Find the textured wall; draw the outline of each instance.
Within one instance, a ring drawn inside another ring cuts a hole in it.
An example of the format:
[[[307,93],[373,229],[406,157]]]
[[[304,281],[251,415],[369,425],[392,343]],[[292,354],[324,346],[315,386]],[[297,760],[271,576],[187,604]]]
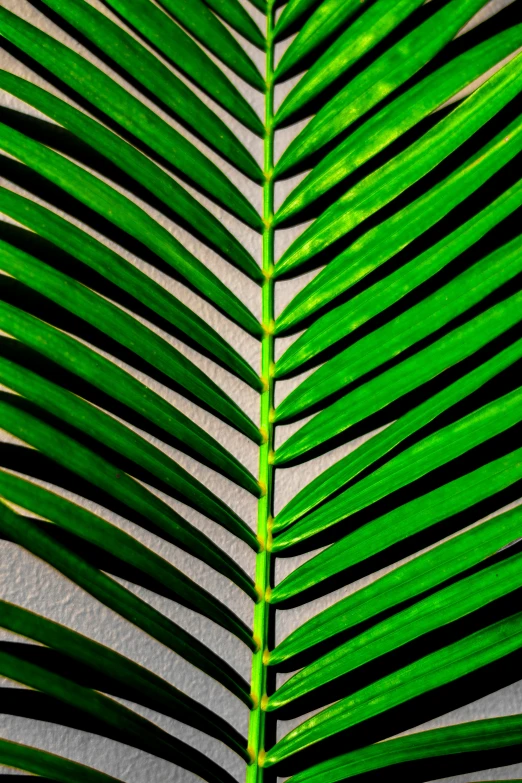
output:
[[[225,690],[159,644],[80,591],[52,569],[11,544],[0,542],[0,597],[32,609],[107,644],[148,667],[225,717],[246,734],[248,711]],[[48,724],[0,715],[1,736],[48,749],[103,770],[130,783],[192,780],[193,775],[135,750],[92,736]],[[202,564],[123,519],[95,505],[70,496],[131,533],[233,607],[244,620],[250,623],[252,607],[240,591]],[[191,612],[141,588],[126,585],[230,661],[249,679],[250,652],[237,644],[228,633]],[[232,342],[256,369],[259,364],[259,345],[181,285],[107,240],[96,235],[191,306]],[[215,272],[259,315],[260,289],[162,215],[142,205]],[[157,382],[147,378],[147,382],[240,456],[252,471],[257,473],[257,449],[234,431]],[[177,451],[155,442],[205,483],[255,527],[256,503],[246,493]],[[303,466],[276,472],[276,501],[278,509],[323,469],[358,444],[354,442]],[[432,722],[436,725],[487,716],[507,714],[521,709],[522,685],[518,684]],[[166,334],[162,335],[200,366],[257,420],[259,399],[245,385]],[[244,765],[220,744],[172,720],[143,709],[142,713],[192,743],[229,768],[241,781]],[[187,518],[253,571],[253,553],[222,529],[181,504],[169,500]],[[51,33],[110,72],[102,63],[38,12],[27,0],[1,0],[4,6]],[[282,638],[311,614],[358,587],[359,583],[299,609],[278,612],[277,637]],[[223,212],[202,198],[257,258],[260,254],[260,238]],[[0,51],[0,66],[61,94],[6,53]],[[307,280],[307,275],[292,281],[277,284],[277,308],[278,312]],[[254,204],[260,208],[261,191],[224,164],[219,163],[237,181]],[[232,121],[231,126],[260,161],[262,152],[261,142]],[[277,134],[276,151],[279,155],[298,130],[298,126]],[[288,245],[300,228],[279,232],[278,254]],[[278,563],[278,579],[297,565],[298,557]],[[1,93],[0,104],[38,114]],[[506,0],[494,0],[475,22],[506,5]],[[278,384],[277,395],[280,400],[299,379]],[[263,97],[249,90],[251,103],[262,115]],[[522,776],[522,766],[502,769],[503,778]],[[289,181],[277,187],[277,204],[295,182]],[[246,45],[254,59],[263,70],[263,55]],[[284,440],[293,428],[289,426],[278,430],[278,441]],[[493,772],[464,776],[467,780],[494,777]],[[111,16],[100,0],[88,0],[98,9]],[[290,83],[277,91],[279,103]],[[25,194],[46,203],[44,194]],[[287,733],[289,723],[281,723],[280,733]],[[16,184],[9,181],[8,186],[24,194]],[[176,127],[168,115],[161,115]],[[111,71],[116,81],[124,81]],[[0,180],[3,171],[0,157]],[[218,157],[206,151],[215,161]]]

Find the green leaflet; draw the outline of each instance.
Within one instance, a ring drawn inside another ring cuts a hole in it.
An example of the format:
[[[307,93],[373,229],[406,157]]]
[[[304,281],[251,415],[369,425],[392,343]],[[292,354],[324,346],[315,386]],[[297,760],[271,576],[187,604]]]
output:
[[[504,596],[508,595],[522,586],[522,555],[518,554],[501,563],[490,566],[475,574],[441,590],[355,637],[301,670],[279,688],[268,700],[267,710],[275,710],[348,673],[426,634],[458,620]]]
[[[259,71],[245,51],[219,20],[205,5],[201,0],[185,0],[181,2],[177,0],[162,0],[162,6],[197,39],[231,69],[235,73],[256,89],[263,91],[265,87],[264,81]],[[258,28],[248,26],[248,32],[252,33],[252,27],[260,34],[255,42],[263,48],[263,39]],[[236,15],[239,21],[244,23],[249,17],[245,15]]]
[[[239,91],[222,71],[213,62],[208,56],[178,25],[171,23],[168,17],[147,0],[108,0],[109,5],[119,13],[130,23],[155,47],[192,80],[248,128],[258,135],[262,135],[262,122]],[[242,76],[251,86],[263,92],[264,80],[253,64],[245,66],[246,53],[241,64]],[[230,58],[234,56],[234,71],[238,66],[240,55],[238,54],[239,44],[234,47],[227,43],[228,52],[221,54],[220,59],[227,59],[230,68]],[[176,7],[176,14],[182,13],[171,0],[164,0],[162,4],[171,14]]]
[[[200,459],[256,495],[260,494],[259,484],[220,444],[160,396],[113,363],[62,332],[20,311],[8,308],[4,312],[4,325],[7,332],[7,321],[12,329],[18,317],[25,329],[16,331],[18,339],[59,365],[87,381],[91,385],[103,391],[115,400],[135,411],[177,441],[180,449],[204,453]],[[3,345],[2,354],[6,353]]]
[[[522,612],[492,625],[411,664],[344,699],[305,722],[285,736],[267,753],[264,764],[268,767],[312,745],[419,696],[458,679],[508,655],[522,647]]]
[[[196,342],[200,350],[205,352],[254,389],[261,391],[262,384],[256,372],[237,352],[204,321],[157,283],[102,243],[53,212],[4,188],[0,188],[0,211],[35,232],[91,268],[131,296],[141,306],[146,306],[150,321],[154,319],[154,313],[167,320],[170,324]]]
[[[196,234],[209,246],[254,279],[259,279],[259,268],[252,257],[220,222],[170,176],[143,154],[99,123],[42,89],[4,71],[0,71],[0,87],[54,120],[105,157],[146,188],[152,196],[161,200],[169,210],[173,210],[182,220],[184,224],[188,223]]]
[[[459,30],[483,5],[483,0],[452,0],[414,29],[355,77],[326,104],[288,147],[278,163],[276,174],[280,175],[297,165],[302,167],[305,160],[335,138],[354,122],[404,83],[434,57],[455,35]],[[380,0],[358,19],[317,62],[286,98],[277,114],[276,122],[280,124],[308,105],[310,101],[340,76],[378,41],[421,5],[420,0]]]
[[[58,186],[141,243],[169,265],[200,293],[250,334],[259,337],[260,325],[248,309],[211,271],[188,251],[164,228],[138,206],[99,179],[62,156],[0,123],[0,148]]]
[[[169,563],[128,534],[101,518],[31,482],[0,470],[0,493],[3,498],[47,519],[66,530],[113,555],[154,580],[161,583],[172,599],[187,606],[213,620],[239,638],[254,650],[251,631],[223,604]],[[49,525],[49,537],[53,535],[53,526]],[[252,598],[253,591],[251,587],[249,593]]]
[[[259,48],[265,50],[266,46],[266,42],[259,28],[241,4],[236,0],[204,0],[207,6],[209,7],[235,30],[241,34],[244,38]],[[257,7],[264,13],[266,13],[266,6],[263,0],[258,0]]]
[[[459,54],[398,97],[366,121],[317,164],[313,169],[292,191],[277,212],[274,225],[280,224],[296,216],[373,157],[391,144],[436,109],[515,50],[519,46],[522,35],[522,27],[517,25]]]
[[[63,545],[55,543],[52,538],[40,530],[30,521],[11,511],[4,503],[0,502],[0,531],[22,547],[51,565],[80,587],[92,595],[98,600],[184,658],[210,676],[216,679],[246,704],[251,704],[247,684],[228,664],[170,620],[112,579],[96,569]]]
[[[281,529],[294,522],[345,486],[356,476],[392,450],[399,444],[434,420],[444,412],[473,393],[504,370],[522,358],[522,340],[518,340],[512,345],[486,361],[478,367],[407,413],[346,456],[342,458],[321,474],[296,495],[277,515],[277,526]],[[275,464],[278,464],[276,451]]]
[[[107,448],[123,459],[123,465],[128,460],[157,478],[161,484],[167,484],[175,494],[181,495],[183,502],[205,515],[236,535],[245,536],[245,523],[225,504],[189,473],[178,465],[168,456],[124,425],[73,394],[21,367],[0,357],[0,378],[3,385],[37,405],[45,412],[70,425],[98,443],[100,447]],[[113,457],[109,455],[108,460],[112,462]]]
[[[520,322],[520,306],[522,296],[518,294],[473,319],[426,348],[344,396],[306,423],[299,432],[304,440],[310,438],[313,443],[322,443],[351,426],[352,421],[359,421],[384,408],[410,391],[417,388],[459,362],[472,355],[500,335],[506,333],[511,327]],[[347,419],[346,410],[355,411],[354,420]]]
[[[198,85],[254,132],[260,132],[260,122],[243,97],[220,69],[192,39],[164,13],[149,0],[133,0],[132,4],[124,0],[108,0],[108,4]],[[74,27],[85,35],[99,48],[122,65],[135,77],[141,71],[146,71],[138,80],[149,80],[154,72],[158,73],[161,68],[154,66],[155,56],[148,54],[143,58],[148,67],[138,67],[144,61],[132,62],[134,57],[148,51],[124,34],[113,23],[105,21],[106,17],[93,11],[83,0],[74,0],[66,3],[62,0],[43,0],[46,4]],[[221,144],[227,155],[248,176],[259,177],[259,169],[249,154],[230,132],[223,132],[222,123],[208,109],[201,114],[208,123],[210,144],[216,144],[216,131],[227,140]],[[242,58],[235,48],[227,39],[227,64],[231,67],[231,62],[242,71],[241,75],[258,88],[262,80],[244,51]],[[199,112],[199,103],[191,98],[192,90],[181,88],[185,105],[192,108],[192,116],[189,120],[190,126],[198,128],[194,113]],[[162,68],[163,84],[157,81],[152,92],[168,103],[169,99],[164,90],[171,81],[169,69]],[[234,138],[239,150],[233,151]],[[219,29],[217,20],[213,17],[215,28]],[[162,5],[171,10],[167,1]],[[200,22],[204,18],[200,10]],[[180,80],[174,81],[177,88]],[[205,20],[208,28],[208,16]]]
[[[311,13],[318,0],[289,0],[277,22],[274,32],[275,40],[279,40],[286,36],[295,25],[307,14]]]
[[[522,56],[518,56],[506,65],[448,115],[416,142],[357,184],[326,210],[294,242],[282,256],[279,263],[288,268],[294,268],[313,258],[347,234],[366,219],[390,202],[426,175],[463,144],[513,99],[519,94],[522,86]]]
[[[48,776],[58,783],[123,783],[117,779],[91,768],[39,749],[6,740],[0,738],[0,764],[40,776]]]
[[[47,694],[99,721],[110,737],[115,731],[119,741],[177,764],[197,774],[209,783],[232,783],[232,777],[204,755],[182,742],[173,738],[150,721],[110,698],[36,664],[20,659],[9,653],[0,650],[0,674],[33,689]]]
[[[301,414],[309,408],[373,369],[377,368],[389,359],[399,356],[402,352],[428,335],[436,334],[437,330],[450,323],[458,316],[466,312],[519,273],[522,261],[520,254],[522,234],[477,263],[427,298],[337,355],[312,374],[292,393],[281,404],[278,419]],[[405,361],[415,361],[413,356]],[[423,317],[431,320],[420,321]]]
[[[151,150],[235,215],[257,230],[261,229],[261,220],[252,206],[223,173],[204,155],[172,127],[96,67],[67,47],[5,9],[0,8],[0,34],[38,62],[124,130],[145,145],[147,151]]]
[[[401,488],[441,466],[464,454],[476,446],[507,430],[522,419],[522,387],[484,406],[409,447],[377,470],[303,518],[273,540],[273,551],[282,551],[330,527],[343,519]],[[274,532],[280,529],[275,521]]]
[[[93,43],[148,90],[159,104],[164,104],[214,147],[247,176],[255,180],[259,180],[260,170],[254,159],[237,138],[217,116],[179,79],[147,49],[104,15],[98,12],[82,0],[72,0],[66,3],[61,0],[43,0],[47,5]],[[156,16],[164,28],[163,35],[172,35],[178,39],[179,54],[184,54],[183,65],[187,71],[194,62],[194,70],[199,81],[203,81],[208,89],[212,89],[207,76],[209,72],[222,83],[221,91],[250,119],[250,114],[244,100],[222,73],[188,36],[148,0],[142,5],[148,16]],[[239,69],[255,76],[256,70],[244,52],[236,45],[243,54],[243,58],[235,51],[235,57],[229,57]],[[119,10],[127,14],[129,9],[124,9],[125,0],[121,0]],[[140,30],[138,13],[133,17],[135,27]],[[209,15],[216,25],[220,24],[203,5],[203,10]],[[226,51],[231,52],[234,45],[227,41]],[[201,128],[195,120],[196,115],[201,121]],[[251,121],[251,125],[256,131],[256,123]],[[222,28],[225,38],[228,31]]]
[[[257,428],[235,403],[195,365],[176,349],[137,320],[89,289],[20,250],[0,240],[0,268],[93,326],[140,357],[145,353],[148,363],[159,370],[203,404],[237,429],[254,440],[259,440]],[[29,328],[38,329],[38,320],[22,313],[0,300],[0,322],[5,324],[4,331],[26,342],[24,335]]]
[[[295,69],[304,58],[308,56],[333,34],[342,25],[361,8],[361,0],[324,0],[301,28],[297,36],[284,53],[277,67],[275,77],[279,81],[291,70]]]
[[[373,770],[390,768],[393,775],[395,765],[426,760],[427,762],[423,767],[423,774],[428,775],[433,772],[433,762],[428,760],[449,757],[450,766],[455,756],[459,756],[459,772],[464,768],[472,772],[476,770],[476,761],[471,755],[468,768],[463,762],[462,755],[520,746],[522,739],[522,717],[518,715],[474,721],[416,733],[368,746],[334,758],[313,766],[289,778],[289,783],[338,783]]]
[[[356,185],[323,213],[288,249],[280,259],[281,269],[293,269],[316,256],[409,188],[456,150],[512,100],[520,91],[522,83],[522,56],[518,56],[506,65],[414,144]],[[462,177],[487,153],[494,157],[499,144],[508,140],[511,132],[516,135],[519,122],[515,121],[506,131],[505,136],[499,135],[453,174]],[[430,192],[435,193],[442,186],[438,185]],[[481,181],[478,174],[477,183]]]
[[[53,649],[90,670],[95,678],[101,678],[118,692],[121,687],[131,695],[136,702],[195,727],[220,740],[247,761],[246,740],[227,723],[214,713],[180,691],[166,681],[130,659],[68,628],[8,602],[0,601],[0,626],[10,631]]]
[[[514,509],[487,520],[416,557],[310,618],[287,637],[270,653],[269,664],[277,665],[337,634],[414,599],[490,557],[520,537],[520,509]],[[329,577],[369,558],[475,505],[514,484],[522,478],[522,448],[513,452],[432,491],[361,527],[299,567],[274,588],[270,600],[275,603],[297,594]],[[437,535],[446,535],[444,530]]]
[[[0,357],[0,383],[38,406],[44,414],[49,414],[62,424],[66,423],[97,444],[97,449],[108,450],[107,461],[130,473],[142,469],[148,474],[148,483],[154,484],[160,489],[167,487],[185,503],[237,535],[244,537],[246,525],[226,504],[163,452],[129,428],[91,404],[13,362]]]
[[[25,411],[26,405],[13,395],[4,395],[0,400],[0,407],[4,417],[2,421],[5,430],[39,451],[52,460],[80,476],[125,505],[155,528],[155,532],[227,576],[244,589],[252,596],[252,583],[239,567],[231,567],[231,561],[213,542],[188,523],[166,504],[135,480],[75,440]],[[259,544],[245,522],[235,526],[235,534],[255,549]]]
[[[363,235],[326,266],[294,299],[277,319],[277,331],[281,333],[324,306],[385,263],[433,226],[482,186],[519,152],[522,138],[522,120],[512,124],[489,144],[462,166],[431,190]]]
[[[321,316],[295,341],[279,359],[276,366],[276,374],[280,377],[297,369],[306,362],[317,356],[324,350],[353,332],[424,283],[482,239],[492,229],[522,205],[522,181],[519,181],[478,214],[427,250],[372,286],[352,297],[350,301],[335,308]]]

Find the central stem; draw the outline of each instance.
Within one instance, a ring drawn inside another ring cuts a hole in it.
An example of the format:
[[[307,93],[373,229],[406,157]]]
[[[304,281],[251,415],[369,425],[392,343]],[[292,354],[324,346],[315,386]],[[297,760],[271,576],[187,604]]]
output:
[[[266,715],[263,702],[267,699],[267,667],[269,622],[270,560],[269,543],[273,505],[273,475],[272,458],[274,442],[273,437],[274,383],[273,377],[274,347],[273,327],[274,323],[274,286],[272,277],[274,261],[274,231],[272,226],[274,209],[273,162],[273,45],[274,0],[268,0],[267,19],[266,84],[264,157],[263,218],[265,226],[263,233],[263,251],[262,266],[265,279],[262,289],[262,323],[264,331],[262,342],[262,379],[266,387],[261,396],[261,427],[266,439],[260,449],[259,480],[265,491],[258,504],[258,538],[262,547],[256,558],[256,589],[260,598],[254,609],[254,637],[258,644],[258,651],[253,655],[252,672],[252,691],[253,707],[251,711],[248,742],[253,763],[247,768],[246,783],[261,783],[263,775],[262,762],[265,751],[265,729]]]

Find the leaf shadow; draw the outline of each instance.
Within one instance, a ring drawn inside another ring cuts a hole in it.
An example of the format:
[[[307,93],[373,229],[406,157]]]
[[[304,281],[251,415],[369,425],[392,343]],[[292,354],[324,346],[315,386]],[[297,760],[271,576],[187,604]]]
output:
[[[168,171],[178,177],[214,203],[219,204],[220,208],[227,209],[226,203],[221,203],[199,183],[193,180],[190,175],[181,170],[142,140],[126,129],[104,112],[93,104],[81,93],[72,88],[26,52],[4,38],[2,42],[2,48],[13,57],[61,92],[71,101],[78,105],[100,122]],[[132,77],[107,56],[93,44],[86,39],[81,40],[82,36],[74,29],[69,27],[72,37],[82,43],[102,60],[106,59],[111,68],[122,76],[145,96],[158,103],[158,99],[152,97],[148,90],[139,83],[134,81]],[[199,139],[200,135],[197,129],[187,124],[160,100],[159,107],[175,119],[182,127],[187,129]],[[35,0],[33,4],[52,20],[54,13],[39,0]],[[56,23],[66,32],[67,26],[60,17],[56,17]],[[205,139],[200,139],[212,149],[212,145]]]
[[[362,418],[336,435],[325,439],[302,455],[290,460],[278,469],[299,465],[395,421],[477,368],[500,352],[520,339],[522,332],[522,323],[518,323],[485,345],[474,353],[449,367],[414,389],[403,394],[374,412]],[[399,357],[386,362],[376,369],[362,376],[358,380],[326,398],[321,403],[308,409],[308,415],[319,413],[330,405],[348,397],[350,393],[362,388],[367,383],[385,374],[387,370],[398,367],[409,358],[421,355],[422,350],[495,305],[504,301],[519,290],[522,283],[522,275],[502,286],[464,314],[401,353]]]
[[[510,616],[522,608],[522,588],[462,618],[423,635],[327,683],[274,712],[280,720],[287,720],[306,715],[309,712],[323,708],[364,688],[428,655],[444,648],[494,623]],[[468,570],[457,579],[443,583],[442,588],[469,575]],[[503,552],[496,559],[497,563],[514,553],[510,548],[509,554]],[[424,598],[438,591],[441,586],[420,596]],[[407,607],[401,605],[397,610],[387,613],[388,617]],[[473,570],[475,572],[492,564],[488,562]],[[364,624],[366,628],[377,624],[375,620]],[[347,641],[359,634],[353,629]],[[335,649],[339,643],[338,639],[331,649]],[[408,606],[418,602],[410,601]],[[517,551],[522,551],[520,544]],[[379,617],[379,622],[385,618]]]

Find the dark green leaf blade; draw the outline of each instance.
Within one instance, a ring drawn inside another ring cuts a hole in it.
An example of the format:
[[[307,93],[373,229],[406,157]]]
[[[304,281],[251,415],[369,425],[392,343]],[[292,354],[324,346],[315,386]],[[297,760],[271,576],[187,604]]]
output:
[[[106,395],[131,409],[160,429],[167,440],[174,439],[178,447],[190,453],[196,452],[203,463],[209,465],[256,496],[260,494],[259,482],[222,445],[164,399],[117,365],[57,329],[26,315],[24,321],[27,328],[16,333],[18,338],[49,359],[81,378],[96,389],[100,389]],[[8,310],[5,322],[15,324],[17,312]],[[6,345],[1,343],[0,353],[7,358],[14,354],[6,349]]]
[[[148,363],[162,372],[176,384],[245,435],[259,441],[260,437],[254,424],[230,398],[195,365],[161,337],[122,310],[81,284],[74,281],[24,252],[0,240],[0,268],[25,284],[81,318],[131,351],[138,357],[145,353]],[[7,320],[7,312],[11,313],[12,322],[6,325],[6,331],[23,340],[25,330],[38,329],[38,320],[0,301],[0,320]]]
[[[277,319],[279,333],[287,330],[343,293],[394,256],[435,225],[486,183],[520,152],[520,142],[522,134],[522,120],[516,120],[481,150],[482,154],[474,155],[454,172],[429,191],[360,237],[332,261],[298,294]],[[276,265],[275,276],[289,270],[280,265],[278,274]]]
[[[159,103],[164,103],[177,114],[231,162],[247,176],[254,180],[259,180],[260,170],[254,159],[228,127],[187,87],[147,49],[112,21],[82,0],[72,0],[66,3],[61,0],[43,0],[51,9],[87,38],[151,92]],[[221,93],[230,102],[235,99],[235,109],[249,115],[242,97],[222,73],[188,36],[153,4],[147,0],[141,3],[140,14],[137,10],[137,1],[129,7],[124,0],[115,0],[114,4],[125,20],[130,11],[135,27],[138,31],[145,12],[150,28],[150,16],[157,20],[157,30],[162,23],[165,42],[171,34],[178,39],[179,59],[183,54],[183,66],[205,83],[206,89],[212,89],[213,83],[206,73],[211,72],[216,81],[221,81]],[[234,39],[229,34],[226,43],[219,41],[237,68],[246,72],[255,81],[256,70],[246,54],[238,45],[234,48]],[[216,26],[214,33],[216,40],[227,36],[227,30],[203,7],[204,17],[207,13]],[[198,24],[208,28],[209,18],[203,19],[199,13]],[[193,13],[198,14],[195,6]]]
[[[211,9],[247,40],[264,51],[266,47],[266,41],[261,31],[243,6],[236,0],[204,0],[207,6]],[[266,14],[266,7],[264,0],[260,0],[257,5],[252,3]]]
[[[328,347],[350,334],[424,283],[473,246],[478,247],[478,243],[494,228],[522,206],[522,181],[520,181],[481,211],[420,255],[405,264],[383,280],[354,296],[350,301],[335,308],[321,316],[289,347],[276,364],[276,376],[283,377],[318,355]]]
[[[195,727],[222,741],[247,761],[246,740],[228,723],[157,675],[123,655],[64,626],[40,616],[23,608],[0,600],[0,626],[8,630],[55,650],[92,671],[94,676],[102,676],[104,681],[115,689],[124,687],[136,702]]]
[[[352,188],[340,199],[325,211],[288,249],[279,260],[280,272],[294,269],[318,254],[394,199],[442,162],[518,95],[522,81],[522,55],[512,60],[415,143]],[[481,172],[473,170],[489,159],[494,166],[504,159],[501,146],[510,142],[511,134],[516,137],[520,122],[517,118],[502,132],[429,191],[402,211],[405,216],[419,200],[435,202],[438,193],[443,192],[448,182],[461,178],[464,197],[471,192],[481,183]],[[512,151],[513,156],[519,151],[516,139]],[[285,324],[284,313],[281,324]],[[397,214],[391,220],[397,220]]]
[[[220,740],[247,761],[246,740],[224,720],[147,669],[122,655],[66,627],[12,604],[1,602],[0,623],[2,627],[53,649],[93,671],[95,678],[102,668],[104,682],[111,684],[115,690],[123,686],[133,697],[136,702],[195,727]]]
[[[188,251],[169,232],[129,199],[96,177],[55,152],[0,123],[0,148],[34,170],[41,175],[136,239],[168,264],[202,295],[250,334],[260,337],[261,327],[251,312],[207,267]]]
[[[475,566],[518,539],[520,530],[520,510],[514,509],[484,521],[407,562],[312,617],[285,638],[270,654],[269,664],[277,665],[337,634],[423,595],[429,590]],[[518,449],[380,517],[355,531],[299,567],[272,590],[270,601],[275,603],[302,592],[332,575],[370,558],[377,553],[384,552],[398,542],[403,541],[516,484],[522,476],[522,449]]]
[[[292,755],[384,712],[480,669],[492,662],[499,660],[522,647],[522,612],[492,625],[415,662],[344,699],[305,722],[285,736],[267,753],[264,766],[271,766]]]
[[[414,345],[423,337],[436,333],[439,328],[448,324],[519,274],[522,234],[500,248],[413,307],[343,351],[309,376],[300,386],[282,402],[279,417],[301,414],[309,408],[368,372],[381,366],[386,360],[400,355],[405,349]],[[419,322],[417,318],[428,316],[433,321]],[[447,295],[455,296],[454,300],[448,302]],[[474,285],[473,289],[464,288],[469,284]],[[414,360],[412,356],[405,361]]]
[[[223,72],[193,40],[184,31],[148,0],[107,0],[108,4],[133,26],[151,43],[161,51],[174,65],[187,74],[190,78],[248,128],[261,136],[262,122],[247,101]],[[264,91],[264,82],[256,68],[249,71],[249,82],[256,90]],[[173,3],[168,0],[162,4],[172,13]]]
[[[265,14],[267,13],[267,0],[250,0],[250,4]],[[211,5],[219,2],[226,3],[227,5],[231,4],[234,0],[206,0],[207,4]]]
[[[4,71],[0,71],[0,89],[4,90],[30,105],[67,129],[97,152],[116,165],[124,172],[146,188],[151,197],[159,198],[168,209],[173,211],[182,220],[184,225],[189,225],[195,234],[214,250],[255,279],[259,276],[258,266],[252,257],[229,231],[204,207],[171,177],[142,153],[102,125],[63,101],[29,82]]]
[[[522,29],[520,25],[516,25],[476,45],[468,46],[462,52],[460,47],[449,61],[402,94],[366,121],[317,164],[313,169],[291,192],[276,213],[275,226],[296,216],[357,169],[396,140],[448,100],[457,94],[518,48],[522,39]]]
[[[209,783],[232,783],[233,778],[205,755],[170,735],[145,718],[140,716],[122,704],[102,694],[78,684],[70,679],[52,671],[48,668],[20,658],[4,650],[0,650],[0,671],[2,675],[25,686],[46,694],[94,718],[105,734],[112,739],[115,733],[119,741],[179,765],[197,774]]]
[[[308,158],[334,139],[354,122],[404,83],[446,46],[461,28],[484,4],[483,0],[452,0],[416,27],[347,84],[327,103],[289,146],[278,163],[278,175],[297,165],[301,167]],[[399,3],[389,0],[380,0],[352,25],[311,69],[286,98],[276,116],[276,123],[280,124],[305,107],[314,97],[340,76],[381,38],[392,30],[422,4],[417,0],[403,0]]]
[[[397,445],[432,422],[459,402],[465,399],[522,358],[522,341],[518,340],[510,346],[484,362],[473,370],[411,410],[385,429],[371,438],[349,454],[342,458],[312,481],[302,490],[277,514],[277,526],[281,529],[294,522],[344,487],[356,476],[394,449]]]
[[[148,473],[150,482],[162,489],[165,485],[185,503],[232,532],[243,531],[245,526],[240,517],[212,492],[164,453],[127,427],[102,411],[69,392],[10,361],[0,357],[0,378],[3,385],[20,395],[57,419],[71,426],[89,439],[97,442],[99,448],[109,449],[108,461],[125,470],[126,464],[130,460],[128,471],[143,469]],[[236,631],[241,633],[243,640],[251,636],[244,625],[235,623]],[[226,612],[215,605],[215,617],[221,617],[224,623]],[[232,618],[228,617],[227,627],[230,631]],[[192,590],[187,583],[187,595]],[[207,606],[207,616],[213,616]],[[118,457],[123,458],[123,463],[119,462]]]
[[[490,566],[482,571],[423,600],[414,606],[395,615],[390,620],[384,621],[320,658],[300,671],[278,689],[268,700],[267,710],[276,710],[322,686],[431,631],[436,630],[463,617],[520,588],[520,554],[504,562]]]
[[[323,42],[327,40],[361,8],[361,0],[323,0],[310,18],[304,23],[296,37],[285,51],[277,67],[275,77],[278,82],[290,71],[295,69],[303,60],[320,47]],[[289,3],[285,11],[287,19],[296,18],[298,4]],[[279,37],[287,25],[293,22],[286,22],[283,18],[284,13],[281,18],[282,22],[276,28],[276,35]],[[301,14],[304,9],[304,5],[301,1]],[[293,13],[288,9],[292,6]]]
[[[6,740],[0,738],[0,763],[6,766],[25,771],[41,777],[48,776],[58,783],[122,783],[122,781],[86,766],[36,748]]]
[[[157,283],[105,245],[50,210],[5,188],[0,188],[0,211],[63,250],[91,268],[131,296],[136,303],[146,300],[149,317],[155,312],[173,326],[196,342],[200,349],[254,389],[261,391],[262,385],[258,375],[240,355],[204,321]]]
[[[361,420],[382,409],[408,392],[419,387],[489,344],[497,337],[506,333],[511,327],[520,322],[520,314],[516,311],[522,300],[522,295],[517,294],[458,328],[420,352],[349,393],[310,420],[299,431],[304,439],[310,438],[314,443],[326,442],[336,434],[342,432],[351,425],[345,410],[356,410],[355,420]]]
[[[72,438],[33,415],[26,410],[27,406],[12,394],[4,395],[0,400],[4,429],[41,453],[120,501],[134,512],[140,514],[155,531],[161,537],[176,544],[230,579],[252,597],[256,596],[251,580],[234,561],[207,537],[187,522],[169,506],[136,481]],[[244,522],[235,533],[241,540],[245,540],[255,551],[258,547],[258,541]]]
[[[340,783],[353,777],[376,770],[386,769],[394,774],[394,767],[410,762],[427,761],[422,765],[423,773],[428,776],[433,773],[434,759],[440,762],[444,757],[445,761],[443,774],[452,775],[452,768],[458,763],[458,775],[465,769],[474,772],[477,768],[477,762],[472,754],[511,748],[519,748],[521,744],[522,724],[522,715],[511,716],[474,721],[416,733],[368,746],[334,758],[313,766],[289,778],[289,783]],[[484,760],[484,766],[489,766],[487,756]],[[470,759],[466,767],[466,753]]]
[[[183,3],[176,0],[162,0],[162,6],[198,40],[235,73],[253,87],[259,90],[263,91],[265,87],[264,81],[259,71],[245,51],[227,29],[201,0],[187,0]],[[244,23],[246,14],[235,17]],[[259,29],[254,26],[259,32],[258,44],[263,42]],[[249,27],[249,32],[253,29]]]
[[[522,389],[518,389],[483,406],[406,449],[374,472],[306,516],[273,540],[273,551],[280,551],[305,540],[387,495],[427,474],[441,465],[445,465],[476,446],[505,431],[519,422],[522,412],[518,409],[522,400]],[[274,533],[279,526],[274,523]]]
[[[172,20],[172,11],[167,0],[163,5],[171,13],[170,17],[149,0],[108,0],[108,4],[128,23],[169,59],[193,81],[254,132],[260,133],[260,121],[244,98],[220,69],[183,29]],[[143,47],[131,39],[107,18],[79,0],[66,3],[61,0],[43,0],[47,5],[71,25],[92,40],[95,45],[119,62],[124,58],[125,66],[133,75],[138,75],[140,70],[132,61],[132,56],[145,51],[144,61],[148,66],[144,74],[138,77],[138,81],[147,80],[154,70],[161,71],[152,63],[156,58]],[[244,52],[243,57],[236,51],[239,47],[227,40],[228,53],[223,56],[244,72],[242,76],[259,90],[263,83],[259,74]],[[242,144],[235,139],[239,149],[235,153],[230,143],[235,138],[231,132],[225,132],[226,143],[222,147],[239,162],[239,166],[247,175],[255,178],[260,174],[257,166]],[[205,6],[202,16],[200,7],[194,9],[195,14],[199,12],[199,22],[209,23]],[[165,78],[165,83],[173,81],[167,68],[162,70]],[[222,124],[214,114],[211,121],[215,128],[220,128]],[[190,100],[192,92],[181,88],[186,102]],[[214,35],[224,33],[215,19]],[[199,102],[191,101],[199,116]],[[202,117],[210,118],[211,113],[207,108]],[[190,125],[197,124],[193,115]]]
[[[0,471],[0,494],[4,499],[38,515],[111,554],[161,584],[172,599],[211,619],[235,635],[253,649],[252,633],[244,623],[224,604],[186,576],[167,561],[126,533],[98,516],[63,498],[25,479]],[[53,526],[48,525],[48,535],[53,537]]]
[[[250,704],[248,685],[227,663],[172,621],[100,571],[92,567],[85,561],[62,544],[56,544],[52,538],[39,529],[29,520],[11,511],[4,503],[0,501],[0,530],[17,544],[48,563],[77,585],[92,595],[98,600],[184,658],[210,676],[214,678],[246,704]]]
[[[268,700],[267,710],[277,710],[289,703],[390,652],[395,650],[424,635],[462,618],[513,592],[521,587],[522,579],[521,565],[522,557],[519,553],[498,564],[492,565],[475,574],[439,591],[355,637],[301,670],[279,688]]]
[[[227,209],[256,230],[262,230],[262,221],[254,208],[222,172],[190,142],[156,114],[87,60],[42,31],[24,21],[4,8],[0,8],[0,34],[46,68],[126,132],[150,149]]]
[[[304,16],[311,13],[318,0],[289,0],[277,22],[274,32],[275,40],[280,40],[289,34],[290,30],[297,25]]]

